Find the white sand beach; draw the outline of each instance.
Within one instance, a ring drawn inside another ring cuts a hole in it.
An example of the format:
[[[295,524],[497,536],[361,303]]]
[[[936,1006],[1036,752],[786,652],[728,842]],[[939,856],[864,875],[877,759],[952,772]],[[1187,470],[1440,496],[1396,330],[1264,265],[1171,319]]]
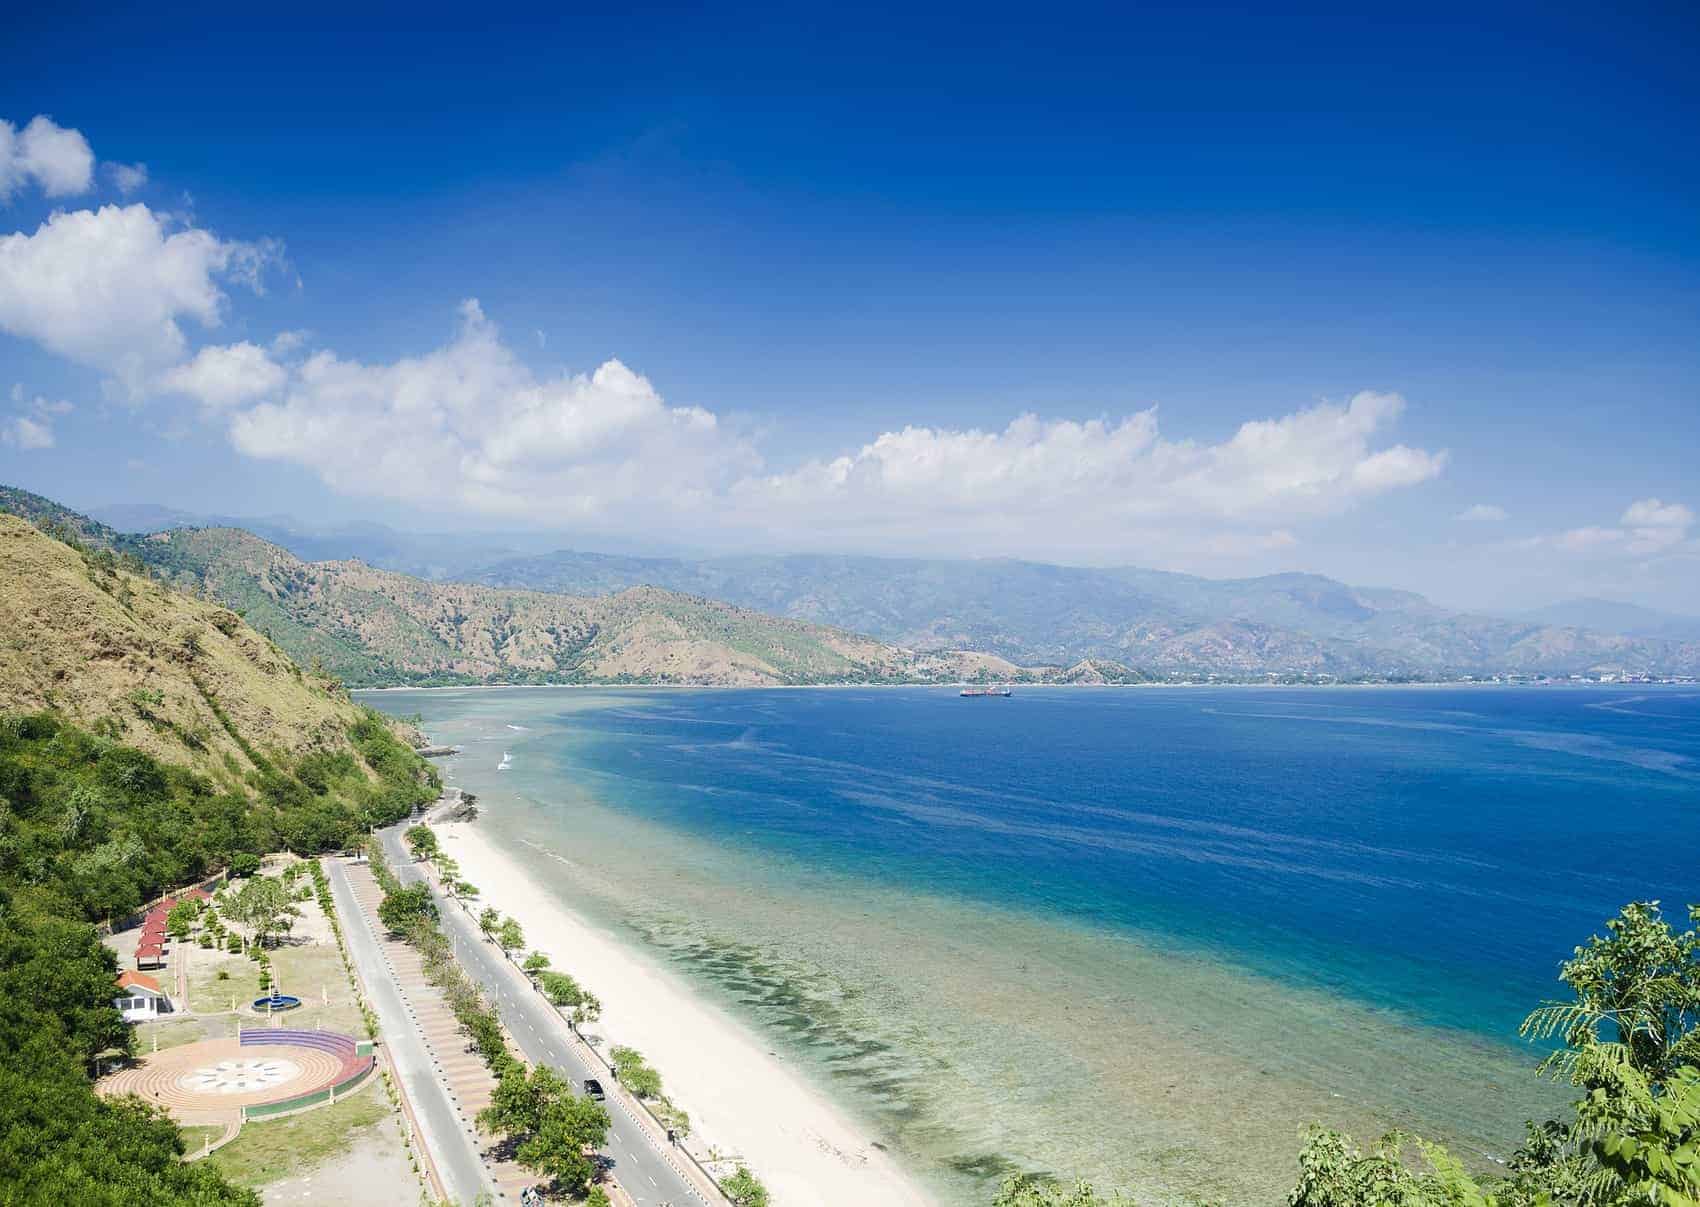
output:
[[[603,1014],[593,1029],[616,1042],[638,1048],[663,1075],[668,1095],[690,1114],[695,1132],[721,1151],[741,1155],[769,1188],[779,1207],[918,1206],[935,1201],[904,1174],[862,1129],[766,1047],[757,1035],[717,1007],[698,998],[676,974],[583,921],[538,884],[472,823],[435,825],[440,842],[459,863],[464,876],[481,887],[480,901],[518,919],[532,948],[548,952],[557,967],[574,975],[603,1001]]]

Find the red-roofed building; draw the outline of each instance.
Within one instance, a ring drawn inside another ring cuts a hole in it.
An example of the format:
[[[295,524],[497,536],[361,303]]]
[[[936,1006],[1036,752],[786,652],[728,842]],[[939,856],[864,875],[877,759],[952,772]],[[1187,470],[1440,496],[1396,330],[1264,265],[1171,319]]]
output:
[[[138,969],[145,963],[157,968],[163,964],[164,956],[164,947],[162,943],[144,941],[138,944],[135,951],[135,957]]]
[[[116,981],[118,995],[114,999],[114,1004],[128,1021],[134,1022],[151,1020],[162,1014],[172,1013],[174,1008],[169,998],[155,979],[137,972],[127,970],[119,974]]]

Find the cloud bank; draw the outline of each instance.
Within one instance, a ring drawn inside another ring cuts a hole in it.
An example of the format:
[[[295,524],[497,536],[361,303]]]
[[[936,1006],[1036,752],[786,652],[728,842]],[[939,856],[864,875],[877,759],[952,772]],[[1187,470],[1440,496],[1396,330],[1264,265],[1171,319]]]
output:
[[[130,403],[161,395],[185,398],[245,456],[305,466],[340,493],[538,525],[683,536],[704,543],[1121,559],[1177,550],[1231,556],[1292,546],[1295,526],[1439,476],[1447,454],[1387,441],[1405,406],[1398,394],[1368,392],[1245,423],[1217,444],[1165,436],[1156,409],[1083,418],[1019,414],[999,429],[908,427],[876,434],[860,447],[770,466],[753,434],[702,406],[669,404],[649,380],[615,358],[586,373],[536,374],[502,337],[475,300],[464,301],[453,338],[425,354],[378,364],[307,346],[305,333],[283,332],[267,346],[246,340],[191,347],[191,333],[221,328],[236,284],[259,290],[262,271],[280,257],[276,242],[229,240],[135,202],[53,213],[33,231],[0,236],[0,328],[104,374],[109,389]],[[20,132],[0,122],[0,198],[30,182],[55,198],[91,188],[95,157],[81,134],[39,116]],[[45,447],[53,437],[45,415],[14,415],[7,438],[18,447]],[[127,195],[148,183],[144,165],[106,164],[112,186]],[[1670,528],[1671,516],[1653,511],[1625,524],[1637,542]]]
[[[713,526],[724,536],[749,543],[886,548],[951,540],[960,552],[1119,555],[1157,539],[1227,552],[1284,547],[1295,540],[1287,525],[1347,509],[1358,501],[1427,481],[1443,471],[1446,454],[1377,441],[1404,409],[1398,395],[1362,392],[1344,404],[1321,404],[1277,418],[1248,422],[1218,445],[1166,439],[1154,408],[1117,419],[1053,420],[1021,414],[1001,430],[912,427],[881,434],[855,451],[778,470],[767,468],[753,438],[702,407],[669,405],[646,378],[614,359],[587,374],[537,378],[515,354],[475,301],[466,301],[455,339],[431,353],[386,364],[363,363],[321,350],[288,371],[254,345],[206,349],[172,381],[215,408],[267,396],[230,416],[230,438],[245,455],[305,465],[342,492],[509,519],[604,527]]]

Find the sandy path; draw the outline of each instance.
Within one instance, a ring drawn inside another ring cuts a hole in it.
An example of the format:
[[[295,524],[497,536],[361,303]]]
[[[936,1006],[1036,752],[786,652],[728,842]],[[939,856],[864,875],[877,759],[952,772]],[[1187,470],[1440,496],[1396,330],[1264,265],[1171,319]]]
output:
[[[860,1207],[875,1203],[897,1207],[933,1203],[853,1121],[771,1053],[751,1031],[716,1007],[701,1000],[671,971],[616,942],[563,907],[472,824],[434,826],[443,847],[459,862],[463,876],[481,887],[480,901],[520,920],[531,947],[543,951],[600,997],[604,1011],[595,1031],[641,1050],[664,1077],[668,1095],[691,1115],[696,1133],[723,1152],[740,1154],[770,1189],[779,1207]]]

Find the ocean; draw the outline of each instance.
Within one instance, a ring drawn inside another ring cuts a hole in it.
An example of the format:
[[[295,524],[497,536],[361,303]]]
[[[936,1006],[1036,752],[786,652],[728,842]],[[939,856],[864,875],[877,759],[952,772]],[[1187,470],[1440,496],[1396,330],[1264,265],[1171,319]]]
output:
[[[1690,688],[1019,688],[1011,699],[959,699],[953,689],[654,690],[522,689],[371,693],[364,698],[391,713],[420,715],[431,739],[464,747],[444,773],[484,801],[478,825],[543,878],[570,908],[661,960],[755,1028],[949,1205],[985,1203],[1003,1172],[1036,1169],[1137,1193],[1143,1202],[1278,1203],[1295,1178],[1294,1156],[1311,1121],[1352,1128],[1365,1140],[1396,1126],[1442,1140],[1478,1164],[1507,1156],[1527,1119],[1562,1111],[1569,1094],[1534,1075],[1540,1052],[1517,1040],[1517,1022],[1541,999],[1560,994],[1557,965],[1628,900],[1659,898],[1674,919],[1700,892],[1700,694]]]

